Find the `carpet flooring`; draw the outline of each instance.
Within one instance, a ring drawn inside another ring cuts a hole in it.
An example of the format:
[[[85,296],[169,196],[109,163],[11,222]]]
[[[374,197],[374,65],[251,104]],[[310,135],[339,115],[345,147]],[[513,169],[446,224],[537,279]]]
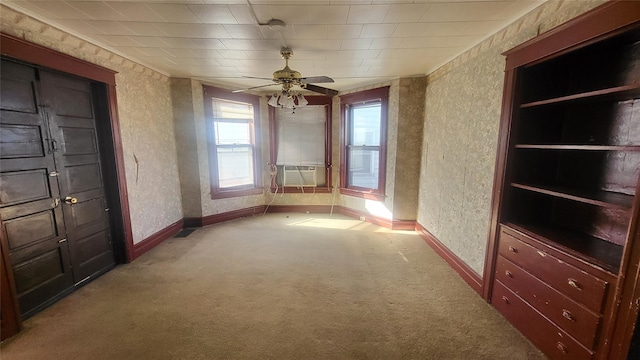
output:
[[[413,232],[392,231],[339,215],[291,214],[268,214],[198,229],[187,237],[169,239],[130,264],[119,266],[26,321],[22,332],[0,345],[1,360],[26,359],[411,359],[487,359],[493,360],[546,359],[543,355],[475,292]]]

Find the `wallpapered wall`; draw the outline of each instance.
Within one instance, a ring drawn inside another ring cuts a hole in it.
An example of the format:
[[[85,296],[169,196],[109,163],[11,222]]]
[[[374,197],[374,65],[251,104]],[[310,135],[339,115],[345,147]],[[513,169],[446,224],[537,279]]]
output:
[[[181,219],[182,215],[169,78],[163,75],[119,56],[0,4],[0,31],[28,41],[116,71],[117,98],[125,165],[134,244],[158,231]]]
[[[488,232],[492,190],[504,76],[504,58],[501,53],[586,11],[605,1],[566,1],[552,0],[521,18],[428,76],[426,97],[424,131],[421,161],[418,222],[423,226],[480,275],[483,271]]]
[[[181,192],[182,204],[182,208],[184,217],[202,217],[202,206],[200,192],[200,171],[198,159],[198,149],[195,140],[197,131],[195,122],[194,103],[191,79],[177,78],[171,78],[170,82],[173,108],[177,153]]]

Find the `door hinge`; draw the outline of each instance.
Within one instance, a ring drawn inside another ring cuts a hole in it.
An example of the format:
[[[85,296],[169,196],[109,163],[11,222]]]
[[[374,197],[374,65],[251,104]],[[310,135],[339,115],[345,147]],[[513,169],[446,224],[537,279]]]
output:
[[[57,151],[58,151],[58,147],[57,142],[55,139],[51,139],[51,146],[54,152]]]
[[[58,241],[58,243],[61,243],[59,244],[67,242],[67,239],[65,238]]]

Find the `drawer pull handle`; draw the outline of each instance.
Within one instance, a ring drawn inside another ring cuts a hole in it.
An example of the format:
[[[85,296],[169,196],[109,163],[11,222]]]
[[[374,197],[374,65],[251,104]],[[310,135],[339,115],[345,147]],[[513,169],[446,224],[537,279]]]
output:
[[[572,287],[579,290],[582,290],[581,286],[579,285],[575,279],[568,278],[568,284]]]
[[[568,352],[568,350],[565,345],[560,342],[558,342],[557,345],[557,347],[562,353],[567,354]]]
[[[518,249],[512,246],[509,246],[508,250],[509,248],[509,252],[510,251],[514,253],[518,253]]]
[[[510,302],[509,299],[505,296],[502,296],[502,300],[507,304],[511,303]]]
[[[511,272],[508,270],[506,270],[505,273],[507,277],[512,278],[513,278],[513,276],[512,272]]]
[[[568,320],[572,321],[576,321],[575,320],[572,315],[568,310],[564,309],[563,308],[562,315],[562,316]]]

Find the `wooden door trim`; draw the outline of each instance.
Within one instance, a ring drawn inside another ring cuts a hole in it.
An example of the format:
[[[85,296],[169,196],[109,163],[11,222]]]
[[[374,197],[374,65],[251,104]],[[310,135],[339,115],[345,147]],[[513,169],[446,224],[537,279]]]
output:
[[[126,251],[126,258],[127,262],[133,261],[133,237],[131,224],[125,173],[125,167],[117,105],[115,71],[91,63],[6,34],[0,33],[0,53],[4,56],[88,79],[104,83],[107,88],[109,115],[111,126],[114,156],[116,165],[116,176],[122,219],[124,243]]]
[[[0,32],[1,54],[33,64],[39,65],[67,73],[115,86],[115,75],[117,72],[65,54],[26,41]]]

